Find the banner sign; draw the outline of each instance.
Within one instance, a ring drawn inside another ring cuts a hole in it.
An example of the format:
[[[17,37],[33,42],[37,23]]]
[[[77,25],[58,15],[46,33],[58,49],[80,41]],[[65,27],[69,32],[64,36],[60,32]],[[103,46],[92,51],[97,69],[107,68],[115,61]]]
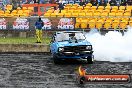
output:
[[[3,18],[1,18],[0,21],[0,29],[7,29],[7,23],[5,19]]]
[[[11,17],[13,18],[0,18],[0,29],[15,30],[35,30],[35,25],[36,21],[40,18],[36,17],[27,18],[23,18],[17,17],[19,18],[15,18]],[[54,17],[56,18],[53,17],[49,18],[42,18],[44,17],[41,18],[44,24],[43,28],[41,29],[46,30],[69,30],[74,29],[75,19],[76,18],[62,18],[56,17],[58,18]]]
[[[59,30],[57,29],[62,30],[69,29],[67,30],[74,29],[75,19],[73,18],[56,18],[50,17],[52,18],[42,18],[42,20],[44,23],[44,25],[42,29],[45,30]],[[36,22],[38,19],[35,21]],[[34,22],[34,24],[35,24],[35,23]]]
[[[13,29],[29,29],[29,23],[27,19],[23,18],[17,18],[13,23]]]
[[[42,29],[52,29],[52,24],[50,20],[51,19],[46,18],[42,18],[42,20],[44,23],[44,25]]]
[[[61,18],[58,24],[58,29],[74,29],[74,22],[73,18]]]

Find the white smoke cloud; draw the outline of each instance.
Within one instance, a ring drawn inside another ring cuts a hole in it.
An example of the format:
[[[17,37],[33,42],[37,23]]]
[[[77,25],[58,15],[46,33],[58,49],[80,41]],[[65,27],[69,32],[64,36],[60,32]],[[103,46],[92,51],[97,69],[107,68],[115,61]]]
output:
[[[87,34],[86,35],[88,41],[91,42],[92,46],[93,45],[94,54],[93,52],[95,59],[95,60],[102,61],[120,62],[132,62],[132,28],[128,28],[128,30],[123,36],[120,32],[114,31],[110,31],[104,35],[101,35],[96,29],[92,29],[92,31],[91,31]]]

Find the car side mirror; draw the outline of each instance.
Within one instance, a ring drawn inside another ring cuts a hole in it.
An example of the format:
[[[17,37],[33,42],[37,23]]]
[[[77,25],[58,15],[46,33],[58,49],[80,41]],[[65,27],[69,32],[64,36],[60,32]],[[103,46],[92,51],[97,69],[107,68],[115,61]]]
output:
[[[55,40],[51,40],[51,43],[55,42],[53,41]]]

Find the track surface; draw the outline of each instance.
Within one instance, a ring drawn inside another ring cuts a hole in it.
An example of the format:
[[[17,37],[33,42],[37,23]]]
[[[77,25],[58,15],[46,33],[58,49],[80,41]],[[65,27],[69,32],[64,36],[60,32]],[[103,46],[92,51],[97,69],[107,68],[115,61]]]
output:
[[[98,61],[93,64],[94,65],[89,65],[85,63],[77,61],[69,61],[65,62],[68,64],[63,63],[59,65],[54,65],[53,60],[52,62],[51,57],[50,55],[46,55],[22,54],[0,54],[0,88],[4,87],[9,88],[132,88],[132,82],[127,84],[109,84],[103,83],[105,84],[95,83],[88,83],[84,85],[78,85],[75,79],[75,72],[80,65],[81,64],[83,64],[83,66],[88,68],[88,72],[91,73],[101,74],[108,73],[117,73],[132,74],[132,63],[122,63],[100,62]]]

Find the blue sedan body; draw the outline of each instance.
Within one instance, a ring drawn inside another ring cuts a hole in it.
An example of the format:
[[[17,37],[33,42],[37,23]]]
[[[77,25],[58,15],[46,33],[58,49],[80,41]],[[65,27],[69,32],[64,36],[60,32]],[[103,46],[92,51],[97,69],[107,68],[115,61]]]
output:
[[[50,50],[52,55],[59,59],[85,59],[89,58],[93,56],[92,53],[93,53],[92,49],[92,46],[90,42],[89,42],[85,39],[83,40],[78,40],[75,42],[71,42],[70,40],[66,41],[52,41],[50,45]],[[54,38],[57,36],[57,32],[55,36],[52,37]],[[88,46],[91,47],[91,48],[87,49]]]

